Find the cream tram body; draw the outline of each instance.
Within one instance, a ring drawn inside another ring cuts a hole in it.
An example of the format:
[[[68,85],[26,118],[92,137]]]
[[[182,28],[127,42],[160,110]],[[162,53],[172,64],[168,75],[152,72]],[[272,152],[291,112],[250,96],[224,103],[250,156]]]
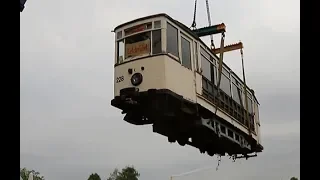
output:
[[[185,100],[213,113],[216,111],[216,106],[209,98],[213,86],[217,81],[217,75],[218,57],[212,53],[202,40],[194,35],[191,30],[172,18],[165,14],[157,14],[132,21],[121,25],[115,28],[115,57],[114,80],[114,97],[120,96],[120,91],[125,88],[136,87],[142,92],[146,92],[150,89],[154,89],[158,90],[165,89],[179,95]],[[224,63],[220,89],[232,98],[235,104],[244,102],[244,92],[243,83],[238,76],[234,73]],[[239,141],[235,136],[239,135],[244,136],[249,135],[248,127],[235,118],[240,117],[238,111],[238,116],[233,116],[222,108],[217,108],[216,115],[225,121],[225,123],[220,121],[219,128],[225,124],[232,124],[232,126],[225,126],[234,128],[232,138]],[[252,91],[248,91],[249,111],[253,118],[251,123],[254,127],[251,136],[259,146],[261,143],[260,134],[259,105]],[[133,85],[132,80],[132,76],[139,72],[142,76],[142,80],[141,84]],[[229,131],[225,130],[226,138]]]

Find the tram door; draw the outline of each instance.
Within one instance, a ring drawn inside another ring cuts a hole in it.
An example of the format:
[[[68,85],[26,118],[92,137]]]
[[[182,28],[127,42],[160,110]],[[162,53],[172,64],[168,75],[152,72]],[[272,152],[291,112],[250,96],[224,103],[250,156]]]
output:
[[[187,70],[188,71],[187,73],[191,75],[190,78],[195,79],[195,76],[194,71],[196,67],[195,62],[195,54],[194,52],[195,48],[193,40],[189,38],[185,35],[182,33],[180,33],[180,41],[181,55],[180,55],[182,67],[183,65]],[[191,89],[188,89],[188,92],[193,92],[193,96],[195,100],[195,93],[196,85],[193,80],[192,82]],[[188,81],[189,84],[191,79],[184,79]]]

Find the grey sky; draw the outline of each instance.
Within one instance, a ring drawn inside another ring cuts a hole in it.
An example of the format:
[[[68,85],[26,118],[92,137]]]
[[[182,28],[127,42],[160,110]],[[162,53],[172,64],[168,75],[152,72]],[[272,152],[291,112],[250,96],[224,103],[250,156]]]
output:
[[[132,1],[128,0],[117,1],[97,0],[93,1],[77,0],[62,1],[28,0],[24,11],[21,15],[21,86],[20,90],[21,100],[21,133],[20,166],[37,170],[49,180],[86,180],[91,172],[98,172],[104,180],[113,168],[133,164],[141,173],[141,180],[153,179],[158,180],[169,179],[170,175],[178,174],[198,168],[213,166],[213,169],[182,177],[173,178],[176,180],[207,179],[231,180],[252,180],[287,179],[291,176],[300,177],[300,52],[300,28],[299,0],[253,0],[239,1],[235,0],[209,1],[210,5],[212,24],[224,22],[227,26],[226,44],[237,43],[240,39],[244,44],[244,57],[248,85],[254,89],[261,106],[262,139],[265,150],[258,157],[233,163],[227,157],[223,157],[218,171],[215,170],[217,159],[201,154],[195,149],[168,143],[165,137],[152,133],[152,126],[138,127],[124,122],[119,110],[111,107],[110,102],[113,96],[114,34],[110,31],[121,23],[143,16],[164,12],[188,26],[192,23],[194,0],[163,0],[159,1],[139,0]],[[225,62],[241,77],[241,64],[239,51],[225,54]],[[207,26],[205,1],[198,1],[197,26]],[[219,45],[220,37],[216,36],[215,43]]]

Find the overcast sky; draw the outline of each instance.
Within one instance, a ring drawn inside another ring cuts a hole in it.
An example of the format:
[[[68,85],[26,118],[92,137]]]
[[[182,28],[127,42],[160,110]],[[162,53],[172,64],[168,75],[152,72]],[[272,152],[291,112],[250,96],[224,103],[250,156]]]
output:
[[[299,48],[300,44],[300,5],[298,0],[209,0],[212,24],[225,23],[227,27],[226,44],[237,43],[240,39],[244,44],[244,55],[247,80],[248,85],[253,88],[260,103],[262,142],[266,150],[255,158],[233,162],[224,156],[216,172],[217,159],[204,154],[200,154],[198,150],[191,147],[168,143],[166,137],[153,133],[151,126],[140,127],[129,124],[122,120],[123,115],[110,105],[113,93],[114,35],[111,31],[116,26],[127,21],[144,16],[164,12],[188,26],[192,24],[194,0],[119,0],[115,1],[101,0],[28,0],[24,11],[20,15],[21,55],[20,109],[21,115],[20,166],[38,171],[49,180],[86,180],[91,173],[96,172],[105,180],[114,167],[121,168],[128,164],[135,165],[141,175],[141,180],[167,180],[170,176],[199,168],[209,167],[213,168],[181,177],[172,178],[176,180],[208,179],[229,180],[253,180],[288,179],[292,176],[300,177],[300,52]],[[240,52],[225,53],[225,62],[241,77],[241,69]],[[208,25],[204,0],[198,0],[197,27]],[[220,41],[220,36],[215,36],[215,44]]]

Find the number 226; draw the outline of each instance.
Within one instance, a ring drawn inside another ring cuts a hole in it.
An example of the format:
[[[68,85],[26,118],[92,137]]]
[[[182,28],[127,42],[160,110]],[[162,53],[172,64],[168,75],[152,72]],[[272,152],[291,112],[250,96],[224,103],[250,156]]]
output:
[[[124,80],[124,76],[118,76],[120,77],[116,77],[116,83],[118,83]]]

